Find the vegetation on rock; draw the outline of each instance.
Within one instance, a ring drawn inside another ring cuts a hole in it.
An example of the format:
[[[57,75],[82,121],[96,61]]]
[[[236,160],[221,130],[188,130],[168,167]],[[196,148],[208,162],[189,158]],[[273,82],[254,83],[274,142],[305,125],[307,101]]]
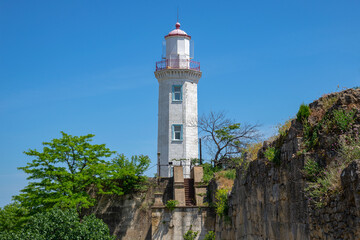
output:
[[[229,206],[228,205],[228,195],[229,189],[224,188],[222,189],[218,189],[216,193],[215,194],[215,202],[214,204],[216,212],[219,217],[227,217],[228,215]]]
[[[165,205],[167,209],[170,209],[168,210],[173,211],[175,208],[179,203],[177,200],[168,200]]]
[[[185,240],[195,240],[197,236],[200,233],[197,231],[193,231],[192,229],[192,225],[190,225],[190,229],[185,233],[183,237],[184,239]]]
[[[301,103],[299,110],[297,114],[297,119],[299,122],[303,122],[307,121],[309,116],[310,116],[310,109],[308,105],[302,104]]]
[[[211,231],[210,231],[205,235],[204,240],[215,240],[215,232]]]
[[[280,163],[280,149],[274,147],[271,147],[267,148],[264,154],[265,158],[266,158],[271,162],[272,162],[277,165],[281,164]]]
[[[359,150],[360,145],[358,140],[359,114],[359,106],[354,103],[349,104],[347,98],[351,100],[352,96],[347,94],[358,94],[350,90],[323,97],[313,103],[313,109],[308,111],[301,107],[298,114],[298,119],[300,118],[303,128],[303,133],[304,149],[298,153],[301,155],[305,153],[313,158],[306,161],[304,165],[304,175],[307,181],[307,186],[305,190],[310,201],[314,203],[316,207],[320,207],[324,206],[331,195],[339,193],[341,189],[340,175],[344,168],[352,161],[360,157]],[[307,116],[310,111],[311,115]]]

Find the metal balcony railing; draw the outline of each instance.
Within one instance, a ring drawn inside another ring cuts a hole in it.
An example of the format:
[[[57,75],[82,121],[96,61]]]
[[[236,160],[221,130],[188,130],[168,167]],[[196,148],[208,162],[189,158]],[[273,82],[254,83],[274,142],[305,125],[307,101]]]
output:
[[[167,59],[165,60],[156,62],[156,71],[162,70],[165,69],[189,69],[193,70],[200,71],[200,62],[193,61],[188,59]]]

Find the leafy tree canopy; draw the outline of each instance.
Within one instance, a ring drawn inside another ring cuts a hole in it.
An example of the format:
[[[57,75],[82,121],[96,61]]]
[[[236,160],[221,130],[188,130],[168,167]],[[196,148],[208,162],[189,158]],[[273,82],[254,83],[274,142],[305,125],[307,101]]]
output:
[[[21,229],[27,220],[26,216],[28,213],[27,209],[21,206],[18,202],[14,202],[5,206],[1,209],[0,207],[0,232],[13,230],[17,230]]]
[[[105,144],[90,144],[94,135],[90,134],[83,136],[71,136],[61,131],[62,138],[43,143],[43,151],[29,150],[23,153],[35,158],[24,167],[18,168],[31,176],[27,177],[31,182],[22,190],[20,195],[13,197],[29,210],[31,214],[55,207],[68,208],[86,208],[95,204],[95,198],[90,196],[89,192],[103,194],[116,194],[121,195],[127,192],[128,188],[134,190],[144,178],[141,176],[149,165],[150,161],[147,156],[133,156],[130,161],[123,155],[119,155],[111,161],[105,161],[105,159],[112,156],[115,152],[106,147]]]
[[[22,240],[26,239],[47,240],[59,240],[57,239],[68,240],[77,239],[82,240],[95,239],[112,240],[116,237],[110,236],[108,226],[101,220],[92,215],[84,217],[81,221],[78,214],[75,209],[62,210],[55,208],[49,211],[38,213],[32,216],[21,231],[11,231],[13,232],[6,231],[0,232],[0,239],[5,240]]]

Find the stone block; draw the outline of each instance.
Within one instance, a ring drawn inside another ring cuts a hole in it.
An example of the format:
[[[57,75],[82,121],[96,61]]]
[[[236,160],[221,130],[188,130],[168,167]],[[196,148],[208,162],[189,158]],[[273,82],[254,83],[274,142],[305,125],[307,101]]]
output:
[[[174,183],[184,183],[184,179],[183,168],[182,166],[175,166],[173,167],[174,175],[173,173],[174,179]]]
[[[194,184],[203,182],[203,167],[199,166],[194,166],[191,171],[191,178],[194,179]]]

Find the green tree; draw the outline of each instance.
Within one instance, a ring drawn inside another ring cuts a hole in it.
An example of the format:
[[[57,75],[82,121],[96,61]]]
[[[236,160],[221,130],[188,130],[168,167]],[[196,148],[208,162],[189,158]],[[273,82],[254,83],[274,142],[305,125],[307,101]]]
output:
[[[0,232],[7,231],[15,231],[20,229],[24,225],[27,220],[26,214],[27,216],[28,211],[17,202],[13,202],[13,203],[7,205],[3,208],[1,209],[0,207]]]
[[[79,216],[75,209],[61,210],[56,208],[49,211],[38,213],[29,218],[29,222],[19,231],[13,232],[5,231],[0,233],[0,239],[5,240],[26,240],[30,239],[43,240],[56,240],[60,239],[65,240],[79,239],[83,240],[96,239],[108,240],[115,239],[115,237],[110,236],[108,226],[101,220],[96,218],[94,215],[86,216],[80,221]]]
[[[61,131],[62,138],[58,139],[54,139],[50,142],[43,142],[44,146],[42,152],[36,150],[36,149],[23,152],[27,155],[35,158],[24,167],[17,168],[30,175],[27,179],[32,181],[22,190],[20,195],[14,197],[14,199],[19,201],[24,206],[29,209],[32,214],[42,209],[48,209],[56,206],[70,208],[75,207],[79,209],[91,206],[96,202],[87,192],[90,187],[95,187],[101,192],[103,188],[104,178],[106,178],[106,173],[108,169],[108,163],[103,159],[111,156],[114,152],[105,147],[105,144],[90,144],[94,135],[90,134],[83,136],[71,136]]]
[[[147,180],[147,177],[143,176],[144,173],[148,168],[151,162],[148,156],[142,155],[136,156],[132,156],[130,160],[123,154],[119,154],[108,164],[108,168],[106,174],[106,184],[102,184],[105,186],[102,190],[101,188],[101,193],[105,193],[110,194],[117,193],[118,195],[127,194],[142,189],[147,186],[143,183]]]

